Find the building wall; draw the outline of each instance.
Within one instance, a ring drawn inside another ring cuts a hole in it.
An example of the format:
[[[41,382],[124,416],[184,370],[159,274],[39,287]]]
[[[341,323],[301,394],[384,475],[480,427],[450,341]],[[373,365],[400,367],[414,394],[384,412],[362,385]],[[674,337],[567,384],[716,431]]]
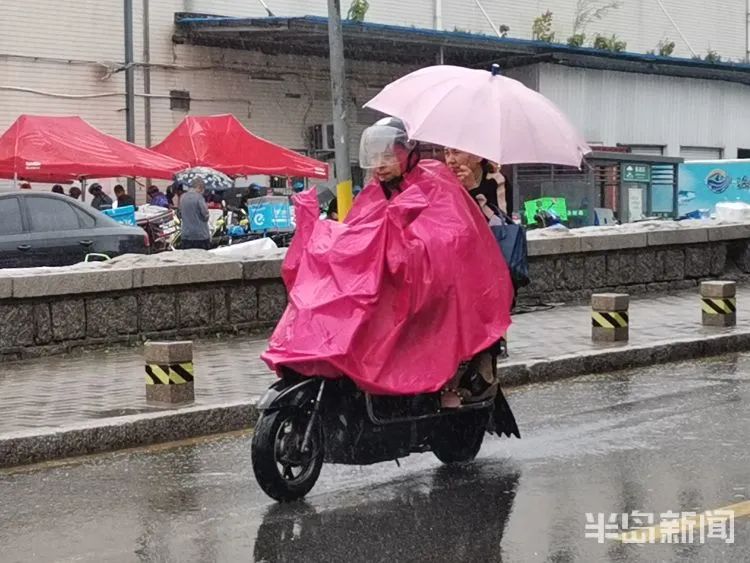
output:
[[[548,64],[539,65],[541,92],[556,103],[582,131],[589,142],[607,145],[625,144],[642,145],[661,145],[665,147],[665,156],[680,156],[681,146],[722,148],[724,158],[736,158],[738,148],[750,148],[750,131],[738,117],[743,115],[750,102],[750,86],[726,82],[574,68]]]
[[[265,16],[259,0],[150,0],[152,142],[159,142],[187,114],[169,108],[169,90],[188,90],[192,96],[191,114],[233,113],[257,134],[298,150],[306,147],[306,127],[331,120],[329,84],[326,60],[263,56],[254,53],[172,44],[174,12],[185,11],[242,16]],[[4,130],[21,113],[80,115],[107,133],[125,138],[124,75],[118,71],[124,58],[122,1],[118,0],[78,0],[62,3],[51,0],[1,0],[0,5],[0,130]],[[750,142],[733,122],[747,96],[745,87],[722,83],[547,67],[542,80],[535,66],[508,73],[556,99],[593,141],[668,145],[670,154],[679,154],[679,145],[726,147],[724,156],[734,156],[736,147],[750,148]],[[708,8],[698,1],[663,0],[678,24],[699,51],[710,46],[723,54],[738,57],[744,55],[744,3],[720,0]],[[651,48],[664,35],[675,37],[668,22],[650,0],[622,0],[622,6],[589,30],[619,33],[635,50]],[[575,15],[575,1],[559,0],[521,2],[481,0],[495,22],[511,25],[511,36],[529,37],[533,18],[547,8],[553,10],[560,37],[566,35]],[[351,139],[376,116],[359,108],[383,85],[412,69],[395,65],[349,63]],[[403,25],[434,26],[435,0],[372,0],[368,20]],[[443,28],[488,32],[490,28],[474,3],[463,0],[443,0]],[[266,0],[276,15],[326,15],[326,0]],[[136,68],[136,142],[145,143],[143,67]],[[134,0],[134,49],[137,63],[143,60],[143,1]]]
[[[327,60],[284,56],[275,57],[240,51],[177,45],[172,42],[174,13],[187,10],[229,13],[230,5],[239,6],[239,2],[188,2],[181,0],[152,0],[150,6],[151,141],[158,144],[188,113],[170,109],[170,90],[186,90],[191,93],[191,114],[232,113],[256,134],[293,149],[307,149],[307,128],[314,124],[332,121]],[[125,139],[125,98],[124,74],[116,71],[124,59],[122,1],[75,0],[74,7],[61,13],[54,0],[35,0],[33,12],[20,0],[4,0],[0,5],[0,130],[4,130],[22,113],[58,115],[77,114],[108,133]],[[359,108],[384,85],[413,69],[387,64],[351,62],[349,66],[350,84],[350,132],[354,150],[362,129],[375,117]],[[146,138],[143,66],[136,68],[136,143],[145,144]],[[134,0],[134,49],[136,62],[143,61],[143,36],[142,1]],[[33,29],[35,41],[25,41]],[[243,15],[243,10],[235,9],[232,15]]]

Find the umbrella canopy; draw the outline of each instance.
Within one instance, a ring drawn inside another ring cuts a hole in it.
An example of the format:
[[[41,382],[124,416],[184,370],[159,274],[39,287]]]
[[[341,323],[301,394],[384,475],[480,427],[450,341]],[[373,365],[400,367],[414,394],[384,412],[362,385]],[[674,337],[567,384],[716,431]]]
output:
[[[150,151],[101,132],[79,117],[57,117],[21,115],[0,138],[0,177],[10,179],[17,177],[24,180],[46,182],[63,182],[83,178],[99,178],[129,176],[138,176],[163,179],[171,179],[174,173],[187,167],[187,163]]]
[[[406,126],[410,138],[463,150],[501,164],[542,163],[566,165],[579,167],[583,156],[591,151],[583,138],[562,112],[548,99],[517,81],[500,75],[497,65],[490,72],[446,65],[422,68],[386,86],[366,107],[400,118]]]
[[[272,143],[252,134],[233,116],[228,114],[211,116],[187,116],[163,142],[153,148],[154,151],[188,162],[194,167],[200,166],[213,168],[233,177],[260,174],[287,176],[296,176],[328,179],[328,165]]]
[[[175,175],[175,181],[190,185],[195,179],[199,178],[203,180],[205,187],[208,191],[223,191],[234,187],[234,181],[223,173],[208,167],[196,167],[182,171]]]

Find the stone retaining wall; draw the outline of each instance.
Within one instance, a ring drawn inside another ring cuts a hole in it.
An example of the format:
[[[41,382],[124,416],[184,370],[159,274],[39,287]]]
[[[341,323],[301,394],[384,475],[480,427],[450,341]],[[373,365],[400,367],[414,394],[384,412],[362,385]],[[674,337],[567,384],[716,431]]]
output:
[[[750,271],[750,225],[724,225],[708,228],[684,228],[644,233],[574,236],[567,236],[529,241],[529,261],[531,284],[520,291],[520,301],[580,302],[588,299],[593,292],[615,291],[637,295],[689,289],[697,286],[701,280],[721,278],[743,280]]]
[[[107,268],[0,277],[0,359],[10,360],[65,352],[76,347],[140,342],[152,338],[185,337],[272,329],[286,306],[286,293],[280,277],[281,258],[241,262],[218,260],[208,262]],[[705,279],[746,279],[750,273],[750,225],[724,225],[705,228],[682,228],[644,233],[571,235],[529,240],[531,285],[521,291],[520,301],[571,302],[586,300],[595,291],[621,291],[634,295],[692,288]]]
[[[106,270],[7,278],[0,278],[0,358],[10,360],[62,353],[81,346],[137,343],[150,338],[167,338],[266,330],[273,327],[286,306],[286,292],[280,277],[280,260],[273,261],[229,262],[162,266],[129,270]]]

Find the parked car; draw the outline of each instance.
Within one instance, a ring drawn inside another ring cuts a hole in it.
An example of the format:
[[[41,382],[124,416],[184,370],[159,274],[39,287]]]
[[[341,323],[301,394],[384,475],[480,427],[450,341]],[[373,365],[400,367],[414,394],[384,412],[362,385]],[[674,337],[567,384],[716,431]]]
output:
[[[102,213],[71,198],[52,193],[15,192],[0,195],[0,268],[7,268],[69,265],[83,261],[87,254],[104,254],[110,257],[128,253],[146,253],[149,249],[149,238],[141,228],[121,225]]]

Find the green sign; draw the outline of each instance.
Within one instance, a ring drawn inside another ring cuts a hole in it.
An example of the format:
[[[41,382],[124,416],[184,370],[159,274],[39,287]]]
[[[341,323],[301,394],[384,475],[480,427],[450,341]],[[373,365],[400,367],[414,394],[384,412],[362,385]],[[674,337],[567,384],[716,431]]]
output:
[[[634,163],[625,163],[623,166],[623,181],[628,182],[637,182],[648,183],[651,179],[651,170],[650,165]]]
[[[568,221],[567,201],[563,198],[544,197],[537,199],[524,202],[524,214],[526,218],[526,223],[532,225],[536,223],[535,215],[540,211],[550,211],[557,216],[563,221]]]

